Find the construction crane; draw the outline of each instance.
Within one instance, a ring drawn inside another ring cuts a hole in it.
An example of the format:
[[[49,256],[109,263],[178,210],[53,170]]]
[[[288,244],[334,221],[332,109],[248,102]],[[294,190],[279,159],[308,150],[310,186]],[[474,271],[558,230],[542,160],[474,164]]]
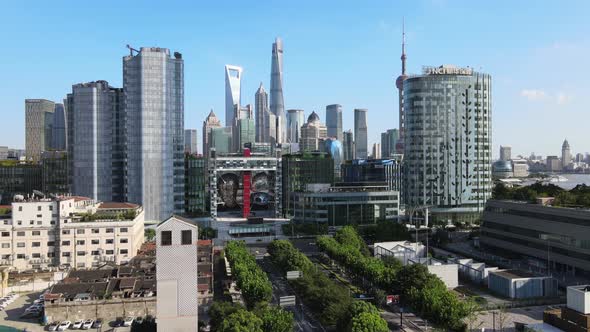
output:
[[[135,49],[128,44],[126,46],[129,50],[130,51],[130,55],[133,56],[133,52],[134,50],[137,54],[138,53],[140,52],[136,49]]]

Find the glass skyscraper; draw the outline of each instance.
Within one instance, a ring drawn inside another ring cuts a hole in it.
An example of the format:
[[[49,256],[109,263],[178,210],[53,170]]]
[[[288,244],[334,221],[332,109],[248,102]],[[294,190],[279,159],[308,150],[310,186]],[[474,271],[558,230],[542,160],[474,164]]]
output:
[[[367,134],[368,136],[367,115],[367,109],[354,109],[354,127],[355,149],[355,158],[360,159],[366,159],[368,156],[368,141]]]
[[[125,108],[127,123],[127,193],[129,202],[140,204],[144,207],[146,220],[163,220],[175,213],[184,213],[184,65],[181,54],[175,51],[173,59],[168,49],[155,47],[142,47],[137,54],[123,57],[123,87],[125,95]]]
[[[470,222],[478,219],[485,206],[486,201],[491,195],[492,184],[491,173],[491,153],[492,135],[491,116],[492,108],[491,79],[490,75],[473,71],[471,68],[461,68],[453,66],[425,67],[423,75],[407,78],[404,82],[404,101],[406,138],[404,147],[406,203],[409,207],[431,205],[433,219],[445,222],[449,220]]]
[[[41,153],[44,151],[50,150],[52,141],[52,132],[55,107],[55,103],[51,101],[43,99],[25,99],[25,118],[26,152],[26,157],[28,160],[39,161],[41,157]]]
[[[276,38],[272,46],[270,93],[270,111],[276,116],[278,124],[277,129],[277,142],[280,143],[286,142],[286,118],[284,106],[283,89],[283,44],[281,38]]]
[[[299,143],[301,138],[301,127],[304,125],[305,121],[304,115],[304,111],[299,109],[291,109],[287,111],[287,143]]]
[[[336,138],[339,142],[343,142],[342,119],[342,106],[338,104],[334,104],[326,106],[326,119],[327,133],[328,137],[332,137]]]

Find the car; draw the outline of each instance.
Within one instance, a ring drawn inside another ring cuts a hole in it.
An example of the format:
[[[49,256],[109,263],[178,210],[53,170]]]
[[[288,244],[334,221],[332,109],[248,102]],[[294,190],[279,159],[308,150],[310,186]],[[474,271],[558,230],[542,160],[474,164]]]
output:
[[[89,319],[88,319],[84,321],[81,328],[85,330],[92,328],[94,321],[95,320]]]
[[[76,320],[72,325],[72,329],[80,329],[82,326],[84,322],[84,320]]]
[[[95,320],[93,324],[92,323],[92,328],[101,328],[102,326],[102,319],[98,318],[100,319]]]
[[[142,324],[144,320],[144,318],[140,316],[136,318],[135,321],[137,324]]]
[[[71,325],[71,322],[69,321],[62,321],[58,326],[57,331],[64,331],[68,329]]]
[[[127,327],[131,326],[134,320],[134,318],[130,317],[126,317],[123,321],[123,326]]]
[[[60,322],[54,322],[50,324],[49,323],[48,328],[47,326],[48,331],[57,331],[58,327],[60,324]]]

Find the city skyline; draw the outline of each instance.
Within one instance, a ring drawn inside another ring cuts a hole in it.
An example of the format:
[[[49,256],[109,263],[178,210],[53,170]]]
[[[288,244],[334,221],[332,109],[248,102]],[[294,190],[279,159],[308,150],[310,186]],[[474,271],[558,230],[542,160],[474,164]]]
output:
[[[575,6],[561,6],[548,2],[541,6],[530,6],[525,2],[511,5],[511,15],[503,19],[502,26],[473,29],[459,39],[454,34],[459,25],[494,19],[502,6],[485,4],[462,4],[443,1],[425,1],[415,4],[378,2],[360,9],[348,2],[336,7],[323,4],[315,12],[306,14],[305,23],[294,28],[285,19],[288,15],[305,12],[305,5],[282,4],[273,8],[238,6],[238,11],[245,13],[255,10],[268,17],[273,24],[254,22],[244,28],[231,53],[221,47],[230,40],[231,27],[210,36],[198,35],[187,42],[185,38],[209,23],[222,9],[215,5],[203,5],[202,12],[186,10],[186,14],[173,9],[139,8],[130,5],[122,6],[117,17],[131,13],[148,15],[169,14],[175,21],[162,20],[149,26],[136,22],[131,27],[122,20],[113,21],[109,29],[93,38],[69,33],[68,24],[87,24],[113,13],[93,7],[94,16],[84,10],[67,24],[45,24],[44,20],[81,9],[73,6],[40,3],[33,11],[19,4],[7,4],[3,24],[17,28],[5,41],[17,51],[0,55],[5,81],[1,94],[5,102],[1,113],[13,124],[0,135],[0,144],[24,149],[24,98],[40,98],[60,102],[75,83],[105,79],[115,86],[121,86],[121,58],[126,52],[124,45],[128,43],[134,46],[161,46],[182,52],[187,62],[186,81],[186,128],[198,127],[212,107],[218,115],[224,113],[223,79],[219,74],[222,65],[234,62],[242,65],[247,76],[242,87],[242,104],[253,103],[255,90],[261,82],[270,87],[270,45],[277,36],[285,42],[284,85],[285,109],[304,109],[306,116],[315,110],[323,120],[326,105],[337,103],[343,105],[343,130],[353,129],[353,108],[369,108],[369,144],[380,142],[379,133],[398,127],[397,93],[394,80],[400,73],[402,16],[405,16],[407,65],[409,74],[419,74],[423,65],[438,65],[449,63],[483,69],[494,77],[495,116],[493,130],[493,154],[497,159],[500,145],[512,145],[514,155],[535,153],[545,155],[559,154],[561,140],[566,136],[576,151],[586,152],[583,123],[589,118],[584,112],[583,96],[588,87],[581,75],[573,75],[566,81],[563,73],[576,73],[585,53],[590,47],[584,37],[588,31],[582,17],[588,3],[578,1]],[[362,17],[355,25],[336,29],[323,21],[328,11],[341,20]],[[55,38],[33,45],[27,42],[39,28],[39,23]],[[551,18],[558,28],[522,24],[522,19],[536,22]],[[580,120],[561,127],[554,127],[556,113],[565,121],[574,118]],[[52,49],[39,62],[31,47]],[[464,17],[468,22],[452,22],[447,19],[451,13]],[[56,47],[67,36],[68,43],[75,42],[78,48]],[[39,22],[25,27],[22,21]],[[361,43],[361,47],[350,47],[350,42]],[[318,32],[313,39],[308,38],[311,31]],[[204,15],[200,23],[193,15]],[[87,54],[93,54],[91,66]],[[18,16],[27,20],[14,21]]]

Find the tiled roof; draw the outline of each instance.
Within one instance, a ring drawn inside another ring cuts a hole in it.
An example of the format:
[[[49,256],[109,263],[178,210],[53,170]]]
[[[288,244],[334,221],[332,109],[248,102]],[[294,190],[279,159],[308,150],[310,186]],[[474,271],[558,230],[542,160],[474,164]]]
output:
[[[212,245],[212,240],[198,240],[197,243],[198,246],[208,246]]]

